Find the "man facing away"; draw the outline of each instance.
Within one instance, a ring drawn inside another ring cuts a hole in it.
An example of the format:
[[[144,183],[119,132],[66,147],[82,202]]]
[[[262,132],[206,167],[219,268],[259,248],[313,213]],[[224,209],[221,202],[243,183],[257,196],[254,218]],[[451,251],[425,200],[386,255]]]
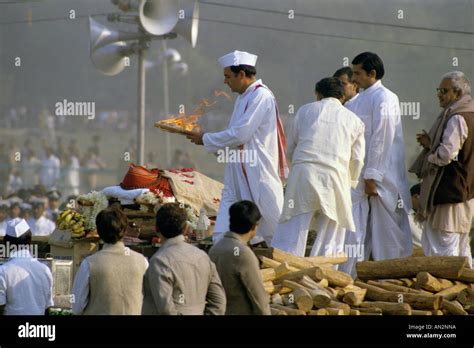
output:
[[[74,300],[72,309],[74,314],[93,315],[140,315],[143,299],[143,279],[148,263],[144,256],[126,247],[122,241],[128,225],[127,217],[120,209],[110,207],[101,211],[96,218],[97,232],[105,244],[101,250],[85,258],[82,262],[76,275],[73,287]]]
[[[351,187],[355,187],[364,162],[364,124],[355,114],[342,106],[341,102],[344,98],[342,82],[335,78],[325,78],[318,82],[315,89],[318,101],[302,106],[296,114],[293,127],[288,137],[288,157],[293,160],[285,194],[285,202],[280,221],[272,241],[272,246],[299,256],[305,256],[308,232],[313,216],[315,219],[317,237],[311,251],[311,256],[336,256],[344,251],[345,229],[355,230],[352,214]]]
[[[454,71],[443,76],[437,90],[439,103],[443,110],[434,123],[429,133],[424,132],[417,135],[417,140],[424,149],[410,169],[422,180],[419,200],[420,208],[417,217],[421,221],[426,220],[424,224],[421,242],[425,255],[460,256],[466,256],[470,267],[472,267],[472,259],[469,238],[474,208],[474,103],[471,97],[471,85],[465,74],[459,71]]]
[[[352,192],[353,214],[356,230],[347,232],[345,249],[357,249],[364,253],[364,259],[368,259],[370,255],[376,260],[405,257],[412,255],[412,241],[408,215],[411,208],[407,173],[405,167],[405,150],[399,102],[398,97],[383,85],[381,80],[385,73],[383,62],[379,56],[370,52],[364,52],[355,57],[352,62],[353,80],[359,88],[363,89],[353,103],[348,104],[348,108],[356,114],[365,124],[365,141],[366,145],[365,162],[358,185]],[[340,269],[355,276],[355,263],[359,260],[349,255],[348,263],[341,265]]]
[[[156,228],[162,238],[162,247],[150,258],[150,265],[146,273],[144,283],[144,296],[142,314],[147,315],[200,315],[204,314],[217,315],[224,315],[226,308],[226,299],[224,289],[214,264],[205,252],[187,243],[183,235],[187,227],[187,216],[185,210],[177,203],[170,203],[162,206],[156,214]]]
[[[204,145],[206,151],[219,154],[225,151],[229,151],[240,160],[226,162],[224,176],[224,186],[213,236],[214,241],[220,238],[225,232],[229,231],[229,207],[234,203],[241,200],[249,200],[254,202],[258,207],[262,215],[262,220],[257,230],[257,237],[252,240],[252,245],[264,241],[269,245],[282,210],[283,200],[283,187],[281,178],[287,176],[287,168],[285,154],[285,138],[279,116],[275,98],[269,88],[263,84],[262,79],[256,80],[256,66],[257,56],[246,52],[236,51],[219,58],[219,63],[224,69],[224,83],[239,95],[235,102],[233,113],[228,128],[220,132],[212,133],[197,133],[188,137],[194,143],[198,145]]]
[[[10,258],[8,262],[0,266],[0,314],[11,315],[44,315],[47,309],[53,305],[52,290],[53,280],[51,272],[49,268],[37,260],[31,252],[31,242],[32,234],[29,226],[25,219],[17,218],[7,222],[6,234],[4,238],[5,250],[8,250]]]
[[[230,222],[230,231],[225,234],[209,251],[209,256],[216,266],[226,293],[227,303],[226,315],[270,315],[269,296],[263,286],[263,281],[260,273],[258,260],[254,253],[247,245],[249,241],[255,236],[258,222],[262,218],[258,208],[252,201],[240,201],[232,205],[229,210]]]

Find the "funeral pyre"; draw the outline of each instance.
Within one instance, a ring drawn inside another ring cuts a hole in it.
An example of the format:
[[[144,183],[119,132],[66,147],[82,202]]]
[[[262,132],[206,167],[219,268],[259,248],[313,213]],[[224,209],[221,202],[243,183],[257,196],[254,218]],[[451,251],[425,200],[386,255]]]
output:
[[[262,250],[258,253],[261,263],[261,273],[266,291],[271,295],[271,310],[273,315],[465,315],[474,314],[474,270],[466,267],[466,258],[448,256],[412,257],[379,261],[364,261],[357,264],[358,279],[354,280],[349,274],[335,270],[333,266],[346,262],[347,257],[297,257],[277,249]]]

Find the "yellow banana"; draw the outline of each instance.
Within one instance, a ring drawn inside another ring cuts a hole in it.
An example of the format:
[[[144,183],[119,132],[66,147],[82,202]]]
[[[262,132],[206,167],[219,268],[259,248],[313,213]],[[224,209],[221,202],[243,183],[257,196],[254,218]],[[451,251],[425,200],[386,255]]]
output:
[[[82,224],[78,223],[77,223],[71,228],[74,233],[76,233],[80,231],[80,230],[84,230],[84,226]]]

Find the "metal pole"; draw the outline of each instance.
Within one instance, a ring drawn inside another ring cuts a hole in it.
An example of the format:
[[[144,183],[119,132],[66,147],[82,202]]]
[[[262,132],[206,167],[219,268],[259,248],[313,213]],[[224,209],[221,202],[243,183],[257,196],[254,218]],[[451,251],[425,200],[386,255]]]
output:
[[[140,48],[138,51],[138,116],[137,133],[138,145],[137,149],[138,155],[138,165],[145,165],[145,111],[146,81],[145,69],[144,65],[146,48]]]
[[[166,116],[168,117],[170,113],[169,108],[169,86],[168,65],[168,61],[165,57],[163,64],[163,79],[164,101],[164,111]],[[166,163],[168,169],[171,165],[171,148],[170,135],[166,131],[165,136],[165,145]],[[163,53],[167,51],[167,46],[166,39],[162,39],[162,45]]]

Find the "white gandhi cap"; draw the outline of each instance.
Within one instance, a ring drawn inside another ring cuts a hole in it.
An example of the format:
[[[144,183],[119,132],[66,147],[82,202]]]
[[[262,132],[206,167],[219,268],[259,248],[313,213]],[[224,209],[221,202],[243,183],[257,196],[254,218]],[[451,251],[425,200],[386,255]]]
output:
[[[21,237],[21,236],[29,230],[30,230],[30,226],[28,224],[25,219],[19,218],[14,218],[16,219],[9,220],[7,223],[6,231],[6,235],[17,238]]]
[[[218,59],[219,64],[224,68],[232,66],[247,65],[255,67],[258,56],[250,53],[236,50],[236,51],[230,53],[223,56]]]

